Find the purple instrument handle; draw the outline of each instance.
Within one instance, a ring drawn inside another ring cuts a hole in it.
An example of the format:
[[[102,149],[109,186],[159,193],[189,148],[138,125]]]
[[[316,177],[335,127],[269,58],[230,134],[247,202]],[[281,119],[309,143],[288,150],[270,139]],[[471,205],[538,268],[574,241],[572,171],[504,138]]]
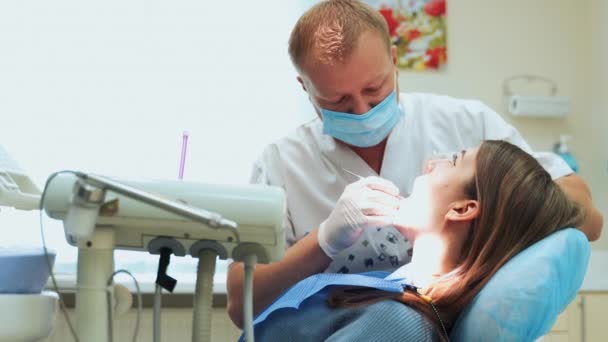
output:
[[[184,170],[185,166],[186,154],[187,151],[188,133],[186,132],[183,133],[182,142],[182,146],[180,163],[179,170],[179,179],[182,180],[183,178]]]

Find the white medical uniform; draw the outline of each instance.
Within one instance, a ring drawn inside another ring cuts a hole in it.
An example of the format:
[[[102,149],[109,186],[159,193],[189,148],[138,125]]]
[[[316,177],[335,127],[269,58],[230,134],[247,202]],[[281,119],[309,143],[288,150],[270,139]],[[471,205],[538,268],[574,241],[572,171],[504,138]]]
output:
[[[346,169],[363,176],[378,176],[361,158],[348,147],[322,132],[322,121],[318,118],[298,127],[294,133],[269,145],[254,165],[251,182],[280,186],[287,192],[286,240],[289,247],[321,224],[329,215],[346,186],[357,179],[342,169]],[[508,141],[531,153],[531,149],[516,129],[509,125],[494,111],[479,101],[458,99],[439,95],[416,93],[400,93],[400,119],[389,136],[379,177],[392,181],[400,190],[401,194],[409,194],[412,190],[414,179],[422,173],[423,163],[437,152],[454,152],[480,145],[483,140],[492,139]],[[349,273],[376,270],[393,270],[411,260],[411,244],[392,227],[367,229],[355,244],[340,253],[326,271],[330,272]],[[553,153],[532,153],[555,180],[573,172],[564,161]]]

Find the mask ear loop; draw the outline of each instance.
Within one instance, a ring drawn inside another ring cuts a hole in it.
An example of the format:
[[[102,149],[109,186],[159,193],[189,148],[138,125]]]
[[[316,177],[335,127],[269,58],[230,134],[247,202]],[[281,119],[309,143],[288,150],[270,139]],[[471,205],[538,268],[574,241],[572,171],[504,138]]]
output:
[[[396,93],[396,98],[398,105],[400,102],[400,97],[399,84],[398,79],[399,81],[399,70],[397,66],[395,66],[396,70],[395,68],[394,86],[394,89]]]
[[[404,290],[405,291],[409,291],[411,292],[422,299],[430,305],[435,313],[439,321],[447,341],[449,341],[449,336],[446,329],[444,324],[440,316],[438,311],[434,305],[433,302],[432,298],[421,293],[420,289],[415,286],[407,284],[403,284],[402,286]]]

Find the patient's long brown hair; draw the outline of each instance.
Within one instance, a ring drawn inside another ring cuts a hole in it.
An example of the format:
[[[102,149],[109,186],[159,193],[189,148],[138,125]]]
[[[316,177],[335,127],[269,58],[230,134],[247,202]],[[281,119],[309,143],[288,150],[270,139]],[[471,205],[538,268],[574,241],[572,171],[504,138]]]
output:
[[[450,331],[459,314],[472,300],[496,272],[509,260],[524,249],[561,228],[579,226],[583,220],[583,214],[579,207],[569,200],[552,178],[534,158],[516,146],[504,141],[484,141],[477,152],[475,177],[465,189],[465,196],[479,201],[480,214],[471,224],[471,229],[462,250],[459,262],[453,277],[437,282],[423,290],[423,294],[430,296],[448,332]],[[406,291],[403,295],[356,287],[344,287],[336,290],[330,295],[329,302],[331,306],[354,306],[368,304],[387,299],[397,300],[419,311],[432,322],[439,331],[443,330],[435,313],[430,305],[414,293]]]

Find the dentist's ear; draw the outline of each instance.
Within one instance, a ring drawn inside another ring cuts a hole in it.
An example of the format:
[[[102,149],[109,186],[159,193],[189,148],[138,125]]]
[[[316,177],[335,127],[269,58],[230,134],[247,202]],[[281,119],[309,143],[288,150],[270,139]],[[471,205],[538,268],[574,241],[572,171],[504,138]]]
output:
[[[470,221],[478,217],[480,213],[479,203],[475,200],[464,200],[453,203],[451,209],[446,213],[445,218],[450,221]]]
[[[400,102],[399,95],[400,97],[399,77],[398,56],[397,52],[397,48],[394,44],[391,47],[391,56],[392,62],[395,68],[395,76],[394,74],[395,80],[394,79],[395,84],[395,88],[397,100],[398,104]]]
[[[307,91],[303,78],[301,76],[297,76],[297,80],[301,85],[302,88],[306,93]]]
[[[398,57],[397,46],[395,45],[391,45],[390,53],[391,55],[391,59],[394,65],[397,66],[398,64]]]

